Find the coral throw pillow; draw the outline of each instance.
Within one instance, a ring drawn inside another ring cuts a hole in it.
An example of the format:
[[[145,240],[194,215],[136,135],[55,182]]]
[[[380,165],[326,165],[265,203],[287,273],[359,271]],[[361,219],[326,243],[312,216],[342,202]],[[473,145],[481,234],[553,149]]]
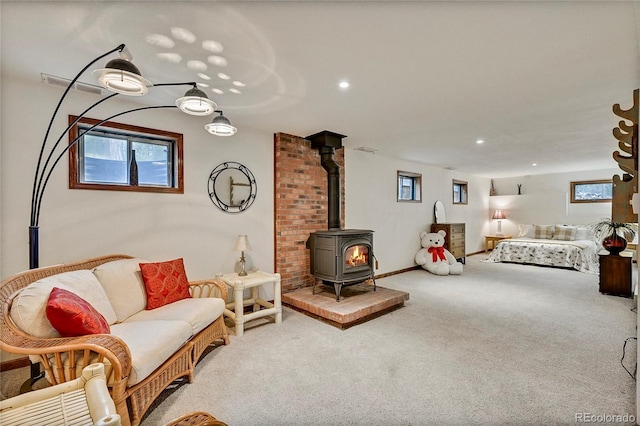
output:
[[[182,258],[164,262],[152,263],[139,263],[147,296],[147,304],[146,309],[151,310],[182,299],[190,298],[189,284],[184,267]]]
[[[106,320],[90,303],[70,291],[55,287],[51,291],[46,307],[46,315],[52,325],[62,337],[69,337],[80,336],[90,334],[110,334],[110,328]]]

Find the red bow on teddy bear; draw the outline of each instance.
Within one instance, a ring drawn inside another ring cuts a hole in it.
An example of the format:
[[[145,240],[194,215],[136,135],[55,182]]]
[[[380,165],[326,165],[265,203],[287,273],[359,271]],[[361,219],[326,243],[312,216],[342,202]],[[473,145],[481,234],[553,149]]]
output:
[[[438,247],[430,247],[428,248],[428,252],[432,254],[432,260],[433,262],[437,262],[439,256],[440,260],[446,261],[445,249],[441,246]]]

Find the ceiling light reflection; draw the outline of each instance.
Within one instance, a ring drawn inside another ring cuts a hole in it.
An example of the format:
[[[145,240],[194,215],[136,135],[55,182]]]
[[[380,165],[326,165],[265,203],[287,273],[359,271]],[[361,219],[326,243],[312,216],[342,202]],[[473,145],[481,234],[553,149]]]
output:
[[[203,71],[207,70],[207,66],[204,62],[197,60],[189,60],[187,63],[187,67],[192,70],[197,71]]]
[[[220,56],[214,55],[208,57],[208,62],[214,65],[222,67],[226,67],[228,65],[228,61],[224,58]]]
[[[196,38],[194,34],[190,31],[184,28],[176,27],[172,27],[171,32],[174,38],[190,44],[195,42]]]
[[[148,44],[157,46],[169,49],[175,47],[175,42],[170,38],[166,36],[159,34],[150,34],[144,39]]]
[[[224,48],[221,43],[218,42],[213,40],[204,40],[202,43],[202,48],[213,53],[221,53],[224,49]]]
[[[175,63],[180,63],[182,59],[181,55],[180,55],[176,53],[159,53],[158,52],[157,57],[168,62]]]

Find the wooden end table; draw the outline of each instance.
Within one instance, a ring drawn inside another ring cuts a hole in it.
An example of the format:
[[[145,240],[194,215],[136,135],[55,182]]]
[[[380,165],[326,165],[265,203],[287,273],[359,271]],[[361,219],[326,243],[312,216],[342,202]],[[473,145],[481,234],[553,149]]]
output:
[[[224,315],[234,320],[235,326],[235,336],[242,336],[244,331],[244,324],[249,321],[258,318],[270,315],[274,315],[276,324],[281,323],[282,319],[281,296],[281,277],[279,273],[273,274],[260,271],[248,273],[246,276],[240,276],[236,273],[216,275],[216,276],[233,289],[233,301],[226,304]],[[263,285],[273,285],[274,295],[274,302],[272,303],[264,300],[259,297],[259,287]],[[244,312],[244,306],[253,305],[253,311],[246,314]],[[250,289],[250,298],[244,299],[244,289]]]
[[[486,254],[491,248],[491,250],[495,249],[496,244],[501,240],[507,239],[511,239],[513,237],[510,235],[499,236],[497,235],[485,235],[485,245],[484,249]]]
[[[623,252],[619,255],[611,255],[605,251],[599,253],[599,291],[604,294],[615,295],[629,298],[633,296],[632,289],[632,254]]]

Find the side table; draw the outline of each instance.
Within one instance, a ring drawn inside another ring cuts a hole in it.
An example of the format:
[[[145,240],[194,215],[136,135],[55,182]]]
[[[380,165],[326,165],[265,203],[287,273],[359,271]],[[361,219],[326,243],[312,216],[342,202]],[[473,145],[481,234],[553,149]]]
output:
[[[282,319],[281,296],[281,277],[279,273],[273,274],[260,271],[248,273],[246,276],[240,276],[236,273],[218,275],[216,276],[233,289],[233,301],[226,304],[224,315],[234,320],[235,326],[235,336],[242,336],[244,331],[244,324],[248,321],[258,318],[270,315],[274,315],[276,324],[281,323]],[[269,285],[273,285],[274,295],[274,302],[272,303],[264,300],[259,297],[259,287],[263,285]],[[246,314],[244,312],[244,306],[253,305],[253,311]],[[250,298],[244,299],[244,289],[250,289]]]
[[[614,295],[626,297],[632,297],[632,259],[631,254],[611,255],[606,252],[599,254],[599,291],[604,294]]]
[[[485,248],[484,246],[485,253],[488,253],[489,249],[493,250],[498,242],[501,240],[507,239],[511,239],[513,237],[510,235],[499,236],[495,235],[485,235]]]

